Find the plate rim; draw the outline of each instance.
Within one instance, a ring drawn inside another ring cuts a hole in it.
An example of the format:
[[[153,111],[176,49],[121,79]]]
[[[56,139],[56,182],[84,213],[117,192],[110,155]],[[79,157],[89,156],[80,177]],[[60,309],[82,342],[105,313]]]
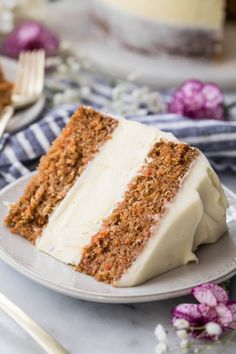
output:
[[[78,289],[69,288],[59,284],[54,283],[46,279],[40,275],[32,271],[19,263],[8,255],[0,245],[0,259],[14,270],[32,280],[38,284],[62,294],[79,299],[93,302],[108,303],[118,304],[139,303],[150,302],[170,299],[175,298],[182,296],[189,295],[191,291],[192,287],[186,286],[180,290],[165,292],[157,294],[141,295],[137,294],[124,296],[120,295],[110,294],[106,295],[84,290]],[[34,175],[36,171],[32,172],[19,178],[13,182],[3,188],[0,192],[0,197],[7,192],[7,191],[23,181],[28,179]],[[220,283],[227,280],[236,275],[236,263],[235,265],[235,269],[213,280],[215,281],[213,282]],[[223,185],[223,187],[227,193],[236,201],[236,194],[229,188]]]

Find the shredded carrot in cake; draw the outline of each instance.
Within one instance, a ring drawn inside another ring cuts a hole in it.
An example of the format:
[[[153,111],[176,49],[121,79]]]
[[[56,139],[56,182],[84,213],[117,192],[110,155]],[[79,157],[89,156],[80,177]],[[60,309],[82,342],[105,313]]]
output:
[[[84,272],[95,277],[97,280],[112,283],[119,279],[131,265],[144,248],[151,236],[151,229],[153,225],[157,225],[157,217],[161,216],[165,213],[167,203],[174,199],[179,189],[182,179],[188,171],[191,164],[199,153],[197,149],[192,148],[188,145],[162,141],[156,143],[148,155],[147,162],[143,167],[139,174],[131,181],[122,201],[109,217],[104,220],[102,228],[93,238],[91,244],[85,247],[82,256],[81,261],[77,268],[79,271]]]

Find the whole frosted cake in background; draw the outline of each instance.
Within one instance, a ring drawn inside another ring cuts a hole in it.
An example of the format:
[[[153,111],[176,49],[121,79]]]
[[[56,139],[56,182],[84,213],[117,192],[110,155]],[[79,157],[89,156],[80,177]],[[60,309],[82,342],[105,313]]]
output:
[[[187,56],[208,57],[212,57],[220,52],[222,47],[223,33],[223,28],[225,16],[226,0],[118,0],[91,0],[91,12],[94,20],[99,27],[104,31],[127,47],[146,53],[167,53]]]
[[[134,286],[171,269],[198,260],[194,252],[200,244],[216,242],[226,231],[226,198],[218,178],[205,157],[199,150],[179,141],[172,135],[142,124],[104,114],[87,107],[80,107],[41,161],[36,175],[32,177],[23,195],[17,203],[11,206],[5,222],[12,232],[23,236],[35,244],[38,249],[65,263],[73,265],[77,270],[118,287]]]
[[[227,0],[227,17],[231,19],[236,19],[236,0]]]

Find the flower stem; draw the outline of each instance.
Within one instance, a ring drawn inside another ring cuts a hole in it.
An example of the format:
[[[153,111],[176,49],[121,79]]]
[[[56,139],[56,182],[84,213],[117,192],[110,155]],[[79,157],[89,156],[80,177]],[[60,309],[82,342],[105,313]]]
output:
[[[227,346],[228,345],[229,345],[236,335],[236,330],[232,330],[229,334],[230,335],[226,336],[224,340],[222,340],[222,344]]]
[[[234,101],[228,104],[224,103],[223,105],[224,113],[225,117],[228,117],[231,109],[235,107],[236,107],[236,101]]]
[[[232,109],[232,108],[236,107],[236,101],[234,101],[229,104],[225,104],[225,108],[228,110]]]

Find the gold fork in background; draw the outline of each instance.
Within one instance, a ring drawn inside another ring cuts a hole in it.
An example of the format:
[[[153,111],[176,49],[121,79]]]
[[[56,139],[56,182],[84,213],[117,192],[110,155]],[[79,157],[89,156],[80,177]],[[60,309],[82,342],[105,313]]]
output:
[[[42,94],[44,83],[45,55],[43,50],[22,52],[20,55],[17,70],[16,79],[12,96],[12,104],[6,107],[0,117],[0,139],[3,134],[15,110],[29,106],[39,99]],[[34,321],[12,302],[4,295],[0,292],[0,308],[16,321],[48,354],[69,354],[62,346]]]
[[[44,85],[45,69],[45,54],[44,50],[36,50],[30,51],[22,52],[19,57],[19,61],[17,67],[16,79],[14,85],[12,96],[12,100],[11,105],[5,107],[0,117],[0,139],[7,128],[8,123],[13,115],[15,110],[24,108],[32,104],[37,101],[42,94]]]
[[[69,354],[69,352],[64,349],[55,339],[51,337],[34,321],[19,308],[4,295],[0,292],[0,308],[19,324],[44,350],[47,354]]]

